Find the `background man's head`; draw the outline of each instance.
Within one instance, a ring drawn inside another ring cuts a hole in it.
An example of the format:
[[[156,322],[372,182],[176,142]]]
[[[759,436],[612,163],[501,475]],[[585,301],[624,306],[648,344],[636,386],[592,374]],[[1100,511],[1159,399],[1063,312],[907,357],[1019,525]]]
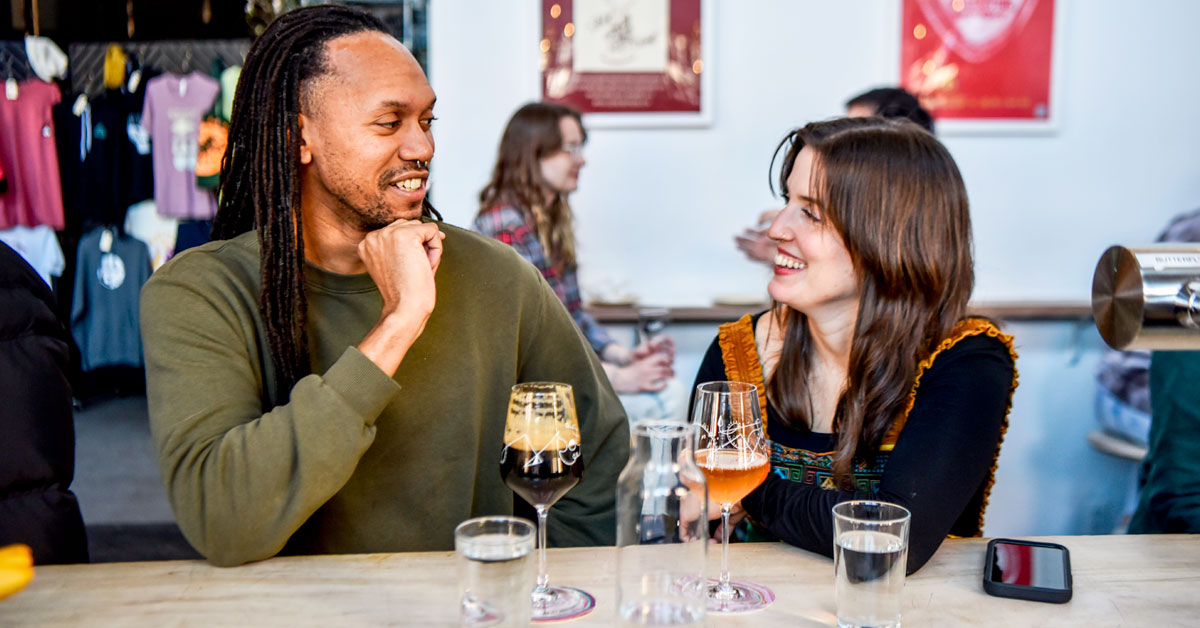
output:
[[[920,104],[917,98],[902,88],[890,87],[873,89],[853,97],[846,102],[847,117],[877,116],[887,118],[906,118],[913,121],[932,133],[934,131],[933,118]]]

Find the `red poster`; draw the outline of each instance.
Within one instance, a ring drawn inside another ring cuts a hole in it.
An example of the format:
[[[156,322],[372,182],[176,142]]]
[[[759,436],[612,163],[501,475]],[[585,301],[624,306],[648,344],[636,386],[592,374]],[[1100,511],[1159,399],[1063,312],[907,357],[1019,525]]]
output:
[[[612,0],[543,0],[542,21],[542,96],[544,100],[567,104],[587,113],[702,113],[701,91],[703,67],[701,33],[701,0],[640,0],[636,2],[619,2]]]
[[[904,87],[918,96],[925,107],[939,120],[1025,121],[1048,122],[1053,118],[1052,83],[1055,7],[1055,0],[903,0],[903,15],[901,57],[901,82]]]

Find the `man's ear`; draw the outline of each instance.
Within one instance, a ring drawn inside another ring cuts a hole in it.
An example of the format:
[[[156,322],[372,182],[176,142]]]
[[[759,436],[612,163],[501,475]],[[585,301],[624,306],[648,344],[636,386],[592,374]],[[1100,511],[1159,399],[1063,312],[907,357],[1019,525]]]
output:
[[[301,165],[306,165],[311,164],[313,157],[311,147],[312,145],[310,136],[312,127],[307,117],[302,113],[298,115],[298,123],[300,135],[300,161]]]

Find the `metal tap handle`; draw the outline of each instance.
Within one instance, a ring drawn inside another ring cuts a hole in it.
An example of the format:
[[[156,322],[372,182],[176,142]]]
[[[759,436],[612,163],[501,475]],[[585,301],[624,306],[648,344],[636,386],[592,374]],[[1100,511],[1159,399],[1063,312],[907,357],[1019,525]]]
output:
[[[1200,277],[1187,282],[1182,286],[1179,295],[1179,301],[1177,305],[1176,318],[1183,327],[1194,329],[1200,329]]]

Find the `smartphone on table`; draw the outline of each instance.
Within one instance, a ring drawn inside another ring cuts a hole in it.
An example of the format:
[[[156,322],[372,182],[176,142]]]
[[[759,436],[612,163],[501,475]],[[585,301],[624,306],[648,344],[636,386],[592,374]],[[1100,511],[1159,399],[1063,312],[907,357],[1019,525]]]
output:
[[[1053,543],[998,538],[988,541],[983,579],[984,590],[991,595],[1052,603],[1066,603],[1072,598],[1072,580],[1068,550],[1065,546]]]

